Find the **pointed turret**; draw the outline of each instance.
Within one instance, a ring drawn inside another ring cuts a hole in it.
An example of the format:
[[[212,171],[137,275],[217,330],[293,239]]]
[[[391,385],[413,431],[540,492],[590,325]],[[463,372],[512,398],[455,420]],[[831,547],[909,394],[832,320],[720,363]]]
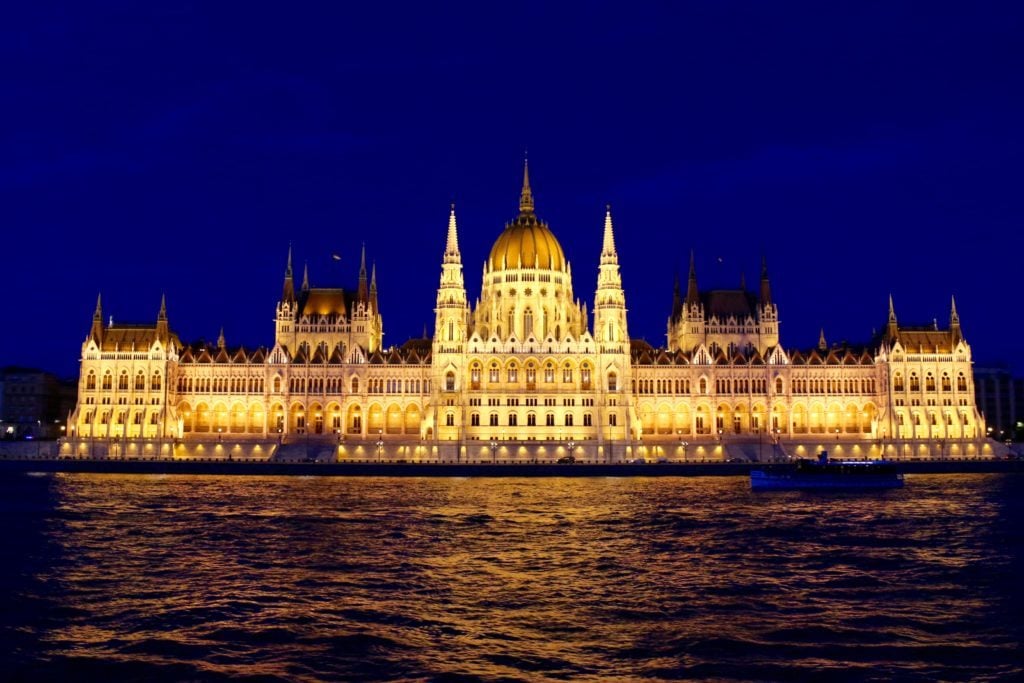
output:
[[[818,344],[818,349],[822,351],[827,351],[828,347],[826,339],[823,328],[821,328],[820,333]]]
[[[366,265],[366,254],[365,243],[363,243],[361,251],[361,262],[359,274],[359,281],[357,293],[357,300],[361,302],[366,302],[368,299],[367,276]]]
[[[159,341],[166,342],[169,336],[168,324],[166,308],[166,295],[162,294],[160,307],[158,312],[156,328],[156,334]]]
[[[457,226],[455,210],[455,204],[452,202],[450,212],[445,252],[443,263],[461,263],[461,257],[459,249],[457,231]]]
[[[761,283],[760,288],[760,304],[763,306],[769,306],[772,302],[771,289],[767,265],[766,257],[762,255]]]
[[[301,287],[301,291],[307,291],[310,289],[308,271],[308,262],[304,264],[304,268],[303,279]]]
[[[950,326],[950,330],[953,345],[957,344],[962,338],[962,333],[960,323],[960,319],[957,310],[955,300],[955,295],[951,299]]]
[[[700,304],[700,302],[695,265],[694,253],[691,249],[688,283],[685,306],[689,307]]]
[[[226,342],[224,332],[224,328],[221,326],[217,342],[217,349],[226,349]]]
[[[291,302],[295,300],[294,284],[292,266],[292,247],[289,243],[287,262],[283,286],[282,301]]]
[[[101,298],[101,294],[98,294],[97,298],[96,307],[94,312],[90,334],[91,338],[95,340],[97,344],[101,344],[103,336],[103,324]]]
[[[604,224],[603,245],[600,260],[601,264],[618,264],[617,253],[614,239],[612,217],[611,218],[610,203],[606,207],[606,214]]]
[[[521,214],[534,213],[534,201],[529,181],[528,164],[528,159],[524,159],[524,166],[523,183],[519,206]]]

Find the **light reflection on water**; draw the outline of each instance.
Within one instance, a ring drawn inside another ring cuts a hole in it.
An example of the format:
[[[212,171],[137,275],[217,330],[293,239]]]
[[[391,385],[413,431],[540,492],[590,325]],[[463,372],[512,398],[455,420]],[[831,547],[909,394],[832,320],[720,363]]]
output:
[[[179,679],[257,678],[290,680],[445,677],[535,679],[808,678],[823,675],[842,680],[1004,677],[1024,675],[1020,664],[1022,539],[1019,529],[1024,476],[909,476],[906,489],[875,494],[752,494],[742,478],[457,479],[184,477],[56,475],[0,480],[0,516],[12,539],[0,557],[4,564],[3,636],[14,652],[8,671],[38,678]]]

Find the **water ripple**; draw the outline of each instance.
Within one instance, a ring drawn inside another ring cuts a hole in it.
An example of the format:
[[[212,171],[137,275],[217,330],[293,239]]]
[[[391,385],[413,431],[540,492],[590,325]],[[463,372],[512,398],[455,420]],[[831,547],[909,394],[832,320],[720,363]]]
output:
[[[0,599],[0,626],[8,651],[6,676],[39,680],[443,680],[447,681],[757,679],[818,680],[1003,680],[1021,676],[1023,537],[1024,476],[909,476],[907,488],[878,495],[752,494],[743,479],[367,479],[54,475],[0,480],[0,518],[9,537],[0,554],[5,590]]]

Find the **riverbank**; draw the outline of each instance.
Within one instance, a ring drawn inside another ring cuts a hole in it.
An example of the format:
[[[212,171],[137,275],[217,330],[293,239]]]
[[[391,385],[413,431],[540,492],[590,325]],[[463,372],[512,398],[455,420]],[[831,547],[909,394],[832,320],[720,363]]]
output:
[[[579,463],[575,464],[533,463],[508,464],[439,462],[404,463],[273,461],[170,459],[103,459],[0,458],[0,475],[34,472],[53,472],[114,474],[285,476],[356,476],[431,477],[632,477],[746,476],[752,468],[764,467],[755,463],[723,463],[719,462],[638,464],[616,463]],[[902,472],[909,474],[964,474],[1024,472],[1024,460],[987,459],[937,459],[924,461],[894,461]]]

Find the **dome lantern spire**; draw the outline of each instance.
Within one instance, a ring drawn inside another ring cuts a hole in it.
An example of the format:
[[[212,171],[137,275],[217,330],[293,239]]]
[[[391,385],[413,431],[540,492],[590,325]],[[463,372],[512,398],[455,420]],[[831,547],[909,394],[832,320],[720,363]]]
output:
[[[519,206],[521,214],[534,213],[534,201],[529,181],[528,163],[528,159],[524,157],[524,164],[523,183]]]

